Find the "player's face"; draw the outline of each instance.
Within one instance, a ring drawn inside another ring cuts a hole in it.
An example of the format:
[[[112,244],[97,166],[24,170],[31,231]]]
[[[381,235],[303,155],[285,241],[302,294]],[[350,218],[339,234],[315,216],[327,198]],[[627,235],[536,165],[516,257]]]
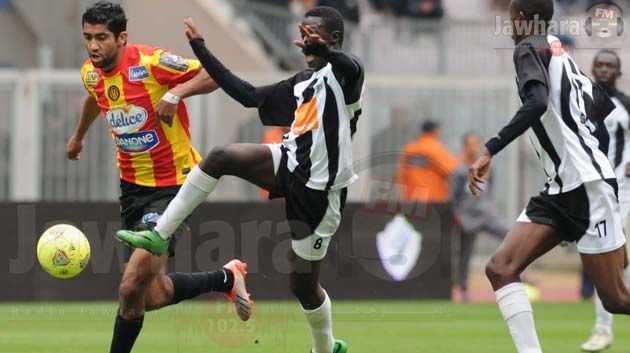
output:
[[[617,79],[621,74],[617,58],[613,55],[609,53],[600,53],[595,59],[593,65],[592,72],[596,82],[600,85],[605,87],[609,87],[614,86]]]
[[[303,19],[302,24],[304,26],[308,26],[316,32],[328,45],[332,47],[336,47],[339,41],[339,34],[332,35],[322,24],[322,19],[319,17],[307,17]],[[307,64],[309,68],[316,69],[322,68],[326,65],[326,61],[322,58],[311,54],[305,55]],[[300,29],[301,37],[304,41],[305,33]]]
[[[113,32],[108,29],[106,25],[102,24],[94,24],[85,23],[83,26],[83,33],[85,45],[91,61],[95,67],[102,69],[106,71],[113,69],[117,64],[126,43],[127,33],[123,32],[116,38]]]

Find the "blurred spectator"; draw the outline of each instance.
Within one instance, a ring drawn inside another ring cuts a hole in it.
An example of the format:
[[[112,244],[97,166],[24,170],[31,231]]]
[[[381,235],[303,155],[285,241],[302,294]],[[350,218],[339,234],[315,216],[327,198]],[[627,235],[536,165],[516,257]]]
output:
[[[417,139],[409,143],[403,148],[398,170],[398,183],[401,188],[401,200],[428,203],[443,203],[448,201],[449,194],[448,189],[448,177],[457,166],[457,161],[439,139],[438,123],[431,121],[427,121],[422,124],[421,133]]]
[[[479,233],[484,232],[500,240],[504,238],[510,229],[511,224],[499,215],[492,199],[491,180],[488,175],[484,185],[487,190],[478,197],[474,197],[468,188],[469,180],[469,168],[482,153],[483,145],[478,135],[472,133],[468,133],[463,136],[463,149],[462,162],[450,177],[450,196],[453,206],[456,220],[461,229],[459,257],[458,261],[457,282],[463,301],[469,301],[468,287],[469,267],[475,241]]]
[[[441,18],[444,13],[441,0],[371,0],[372,6],[376,9],[388,12],[391,12],[398,16],[404,16],[418,18]]]
[[[510,0],[492,0],[491,7],[492,11],[495,13],[503,13],[507,12],[509,8]]]

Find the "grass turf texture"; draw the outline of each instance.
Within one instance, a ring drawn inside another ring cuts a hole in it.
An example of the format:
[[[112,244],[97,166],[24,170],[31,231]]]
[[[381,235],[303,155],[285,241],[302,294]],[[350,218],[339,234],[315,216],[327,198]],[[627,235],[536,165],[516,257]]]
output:
[[[433,352],[438,353],[471,352],[498,353],[515,352],[506,327],[495,304],[453,304],[449,302],[357,301],[333,301],[335,335],[349,342],[349,353],[386,352]],[[142,332],[133,353],[185,352],[258,353],[307,353],[312,345],[307,325],[296,302],[257,302],[252,320],[244,324],[237,320],[229,306],[223,301],[188,302],[147,314]],[[46,352],[83,353],[108,351],[116,308],[116,303],[4,303],[0,304],[0,352],[19,352],[23,353]],[[578,352],[580,344],[587,338],[593,323],[593,306],[589,303],[543,303],[534,306],[538,331],[545,351],[557,353]],[[630,319],[617,316],[614,329],[616,340],[609,352],[627,352],[630,345]]]

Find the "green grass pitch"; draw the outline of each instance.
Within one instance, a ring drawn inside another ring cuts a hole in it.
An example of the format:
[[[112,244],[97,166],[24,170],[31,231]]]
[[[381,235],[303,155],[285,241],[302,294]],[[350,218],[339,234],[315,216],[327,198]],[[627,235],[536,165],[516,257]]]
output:
[[[515,352],[506,327],[495,304],[453,304],[449,302],[363,301],[333,301],[334,331],[337,337],[345,339],[349,345],[349,353],[403,352],[460,353],[478,352],[491,353]],[[308,353],[311,345],[306,323],[296,302],[257,302],[254,315],[248,323],[242,323],[235,318],[231,308],[223,300],[188,302],[147,314],[142,332],[133,353],[185,352],[250,353]],[[108,351],[116,303],[0,303],[0,352],[41,353],[87,353]],[[546,303],[534,305],[537,328],[545,351],[557,353],[579,352],[579,346],[588,335],[593,322],[593,308],[591,303]],[[617,316],[614,329],[616,340],[609,352],[630,352],[630,319]]]

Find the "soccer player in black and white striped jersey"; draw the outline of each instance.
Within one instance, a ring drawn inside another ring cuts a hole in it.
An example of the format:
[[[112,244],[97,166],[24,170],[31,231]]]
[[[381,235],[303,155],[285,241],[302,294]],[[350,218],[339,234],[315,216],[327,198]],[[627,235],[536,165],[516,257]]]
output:
[[[493,138],[486,143],[487,152],[470,167],[470,189],[475,195],[482,192],[483,175],[488,171],[492,157],[524,132],[530,130],[530,138],[548,179],[543,191],[539,195],[532,198],[486,267],[486,273],[495,291],[497,302],[519,353],[542,353],[535,327],[531,305],[520,279],[520,274],[532,262],[564,241],[575,241],[585,269],[592,279],[606,309],[614,313],[630,314],[630,294],[624,284],[623,270],[625,257],[625,242],[617,197],[617,185],[614,171],[600,145],[607,136],[598,133],[603,119],[616,107],[606,93],[581,72],[569,55],[565,53],[558,38],[545,33],[539,34],[541,21],[546,29],[554,13],[553,0],[511,0],[510,9],[515,44],[514,58],[519,94],[523,104],[511,121]]]
[[[339,226],[346,195],[346,188],[357,179],[353,166],[351,141],[360,115],[364,76],[364,69],[359,59],[342,51],[344,25],[342,16],[333,8],[321,6],[308,11],[300,25],[302,39],[293,43],[303,50],[309,69],[300,72],[288,79],[268,86],[255,87],[232,74],[206,47],[203,39],[190,19],[186,20],[186,32],[193,50],[206,70],[225,92],[245,107],[258,108],[259,115],[264,125],[292,127],[280,145],[234,144],[216,148],[189,174],[184,185],[159,220],[153,231],[136,232],[120,231],[115,236],[133,246],[143,248],[156,254],[163,252],[170,236],[177,227],[213,191],[222,175],[233,175],[248,181],[270,192],[271,197],[284,197],[286,213],[292,235],[290,287],[300,302],[311,329],[315,353],[346,353],[346,342],[332,338],[331,300],[319,282],[320,263],[325,256],[330,241]]]
[[[614,168],[619,188],[619,195],[620,213],[623,219],[624,230],[628,232],[628,216],[630,212],[630,97],[619,91],[616,84],[617,80],[621,75],[621,61],[616,52],[606,49],[598,52],[594,57],[592,69],[592,74],[597,84],[604,88],[615,104],[615,108],[605,120],[605,125],[609,134],[608,157]],[[612,327],[613,315],[606,311],[596,292],[595,295],[595,302],[596,322],[591,336],[581,347],[583,351],[596,352],[609,348],[613,341]],[[627,280],[630,274],[627,267],[625,273]]]

